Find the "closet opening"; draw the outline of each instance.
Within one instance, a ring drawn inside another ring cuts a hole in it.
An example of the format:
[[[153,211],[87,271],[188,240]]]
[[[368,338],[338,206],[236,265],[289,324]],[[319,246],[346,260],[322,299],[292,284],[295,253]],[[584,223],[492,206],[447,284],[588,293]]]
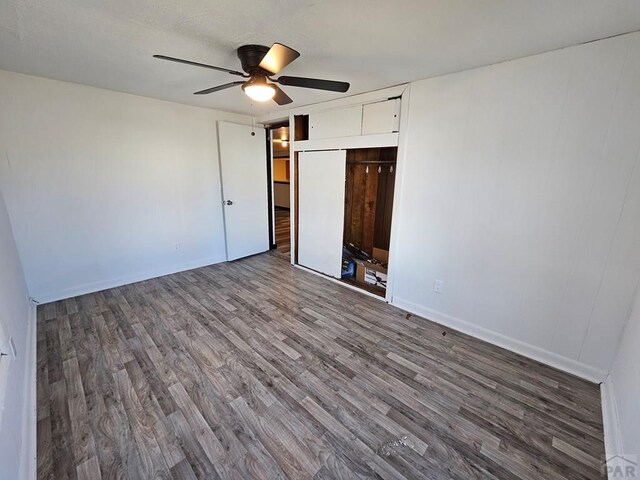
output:
[[[294,163],[295,179],[295,211],[296,233],[294,259],[295,263],[381,297],[386,296],[388,266],[396,170],[397,147],[366,148],[308,151],[297,152]]]
[[[342,261],[341,280],[348,283],[383,297],[386,293],[388,262],[396,169],[397,147],[383,147],[346,150],[345,194]]]

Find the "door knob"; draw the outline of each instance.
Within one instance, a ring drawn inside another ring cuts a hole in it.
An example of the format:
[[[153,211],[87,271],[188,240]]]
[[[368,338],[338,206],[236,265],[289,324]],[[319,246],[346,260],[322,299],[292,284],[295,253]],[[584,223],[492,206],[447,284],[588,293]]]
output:
[[[233,202],[230,200],[225,201],[227,202],[223,202],[223,204],[229,205],[233,205]]]

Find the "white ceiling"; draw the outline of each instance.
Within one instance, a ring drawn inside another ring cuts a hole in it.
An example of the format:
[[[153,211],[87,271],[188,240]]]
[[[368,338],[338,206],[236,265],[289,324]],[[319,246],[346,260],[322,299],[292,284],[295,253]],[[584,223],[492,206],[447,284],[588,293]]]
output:
[[[249,99],[237,88],[205,96],[193,97],[192,92],[237,79],[227,74],[153,59],[152,54],[164,54],[240,70],[235,48],[246,43],[270,44],[279,41],[301,52],[302,56],[282,73],[348,81],[352,84],[349,94],[357,93],[551,50],[617,34],[640,29],[640,0],[304,0],[1,0],[0,5],[0,68],[173,101],[237,112],[251,113]],[[337,98],[340,94],[285,87],[297,106]],[[276,112],[280,107],[271,102],[254,106],[253,113]]]

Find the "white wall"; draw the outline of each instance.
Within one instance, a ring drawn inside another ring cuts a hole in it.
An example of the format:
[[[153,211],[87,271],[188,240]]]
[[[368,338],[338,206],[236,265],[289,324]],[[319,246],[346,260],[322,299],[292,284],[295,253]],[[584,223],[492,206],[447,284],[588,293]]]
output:
[[[35,320],[35,312],[28,300],[27,288],[20,263],[4,201],[0,191],[0,327],[6,340],[13,337],[17,352],[17,358],[9,360],[3,357],[2,362],[9,362],[4,394],[0,393],[0,403],[4,402],[4,409],[0,414],[0,477],[8,479],[17,479],[28,478],[29,468],[33,468],[33,462],[35,435],[35,419],[32,400],[35,393],[35,361],[33,347]]]
[[[274,205],[277,207],[290,208],[290,183],[274,182],[273,189],[273,195]]]
[[[392,259],[396,274],[393,301],[397,305],[595,380],[601,380],[610,365],[632,302],[640,267],[640,37],[637,33],[411,84],[407,134],[402,174],[403,191]],[[444,294],[432,293],[434,279],[444,280]]]
[[[621,342],[606,385],[608,397],[602,406],[611,409],[609,413],[610,427],[605,429],[605,435],[609,436],[608,446],[612,450],[607,452],[608,456],[615,454],[621,454],[640,455],[640,409],[639,405],[640,397],[640,290],[638,290],[632,314],[623,334]]]
[[[249,117],[188,106],[41,78],[0,71],[0,179],[31,296],[41,301],[57,299],[225,260],[225,255],[216,128],[217,119],[249,124]]]

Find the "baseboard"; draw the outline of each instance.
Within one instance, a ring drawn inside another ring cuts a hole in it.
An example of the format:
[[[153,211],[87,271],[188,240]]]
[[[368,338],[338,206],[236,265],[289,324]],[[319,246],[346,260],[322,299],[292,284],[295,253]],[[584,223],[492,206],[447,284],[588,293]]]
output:
[[[608,375],[605,380],[601,385],[601,397],[603,420],[605,444],[605,454],[606,458],[611,458],[624,452],[622,440],[617,405],[611,375]]]
[[[33,295],[35,301],[41,304],[57,301],[77,296],[96,292],[129,284],[193,269],[208,266],[226,261],[225,257],[210,257],[167,267],[151,270],[142,273],[94,282],[65,289],[58,291]]]
[[[514,352],[592,382],[600,384],[605,378],[607,372],[546,350],[489,330],[451,316],[394,296],[391,304],[405,310],[484,341]]]

